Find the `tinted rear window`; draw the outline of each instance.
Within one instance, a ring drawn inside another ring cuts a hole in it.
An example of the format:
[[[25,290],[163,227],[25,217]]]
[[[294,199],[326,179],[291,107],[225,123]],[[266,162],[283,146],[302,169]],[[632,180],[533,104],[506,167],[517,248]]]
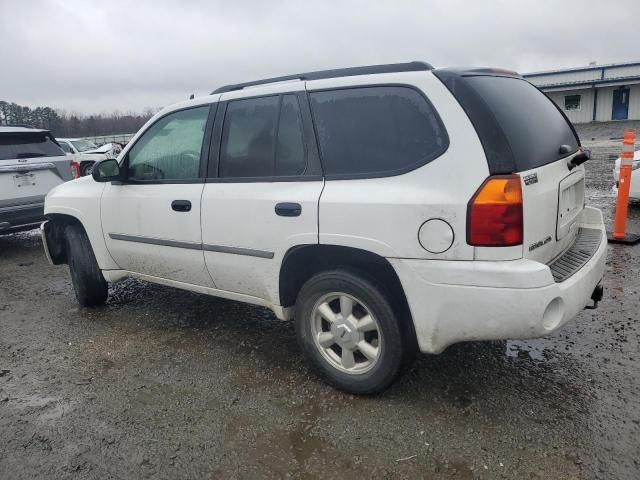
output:
[[[468,78],[469,84],[485,101],[504,133],[513,153],[517,171],[524,171],[557,161],[568,154],[559,154],[560,145],[568,145],[571,154],[578,149],[578,141],[569,123],[551,100],[539,90],[524,80],[506,77],[478,76]]]
[[[412,88],[396,86],[382,87],[367,87],[315,92],[310,94],[313,115],[321,150],[323,166],[327,177],[368,177],[398,174],[425,164],[442,154],[448,146],[448,139],[445,129],[434,109],[424,96]]]
[[[57,156],[64,156],[65,154],[59,146],[45,133],[0,133],[0,160],[33,158]]]
[[[568,154],[559,154],[560,145],[568,145],[570,154],[579,147],[579,141],[571,125],[564,115],[548,97],[523,79],[511,77],[479,75],[470,74],[465,71],[443,69],[434,71],[434,75],[442,81],[456,98],[467,114],[476,130],[485,152],[491,174],[507,174],[535,168],[555,161]]]

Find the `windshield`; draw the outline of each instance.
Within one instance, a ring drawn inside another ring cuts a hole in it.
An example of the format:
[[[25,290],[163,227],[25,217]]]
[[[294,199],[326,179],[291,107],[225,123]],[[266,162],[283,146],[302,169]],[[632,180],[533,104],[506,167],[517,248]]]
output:
[[[22,159],[42,157],[63,156],[65,155],[58,145],[54,143],[50,136],[46,133],[40,132],[28,132],[23,133],[6,133],[0,134],[0,160],[15,159]]]
[[[78,140],[74,140],[70,142],[74,145],[74,146],[78,152],[83,152],[91,150],[98,148],[95,144],[90,141],[82,139]]]

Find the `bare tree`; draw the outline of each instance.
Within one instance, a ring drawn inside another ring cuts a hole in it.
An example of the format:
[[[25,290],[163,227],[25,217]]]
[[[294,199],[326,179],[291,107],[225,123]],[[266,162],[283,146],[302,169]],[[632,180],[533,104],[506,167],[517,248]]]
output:
[[[25,124],[38,128],[49,129],[55,136],[64,137],[77,137],[135,133],[157,111],[148,107],[143,113],[127,112],[126,114],[116,111],[110,114],[102,114],[82,115],[75,113],[69,114],[65,111],[57,111],[49,107],[37,107],[33,109],[13,103],[0,100],[0,125]]]

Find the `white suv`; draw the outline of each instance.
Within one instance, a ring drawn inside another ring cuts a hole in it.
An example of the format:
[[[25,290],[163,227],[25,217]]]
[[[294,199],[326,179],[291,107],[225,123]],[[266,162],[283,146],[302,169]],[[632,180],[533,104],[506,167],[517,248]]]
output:
[[[83,307],[101,304],[107,299],[107,283],[130,277],[268,307],[281,319],[295,319],[302,351],[325,380],[342,389],[359,394],[378,392],[390,384],[417,351],[436,353],[459,341],[540,337],[555,331],[603,293],[599,284],[605,267],[606,237],[600,210],[584,206],[584,161],[588,159],[569,121],[546,96],[514,72],[486,69],[469,70],[435,69],[422,62],[306,73],[223,87],[205,97],[164,108],[145,125],[118,158],[97,163],[91,176],[57,188],[47,196],[43,237],[48,256],[54,264],[68,263],[78,300]]]

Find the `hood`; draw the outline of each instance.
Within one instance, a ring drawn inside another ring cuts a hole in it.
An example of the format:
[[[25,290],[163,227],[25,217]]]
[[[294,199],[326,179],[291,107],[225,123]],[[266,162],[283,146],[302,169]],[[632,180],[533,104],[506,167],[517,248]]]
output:
[[[59,199],[75,199],[72,203],[65,204],[67,209],[78,200],[89,197],[92,198],[100,197],[100,192],[107,183],[97,183],[90,174],[86,176],[64,182],[57,185],[49,191],[45,197],[45,213],[48,213],[48,207],[57,203]],[[70,210],[77,210],[71,207]],[[55,213],[65,213],[63,212],[52,212]]]
[[[93,150],[77,154],[78,159],[81,160],[92,160],[96,161],[108,158],[108,154],[106,153],[100,153]]]
[[[83,154],[102,153],[106,153],[112,150],[113,149],[113,145],[112,143],[108,143],[106,144],[101,146],[101,147],[83,152]]]

